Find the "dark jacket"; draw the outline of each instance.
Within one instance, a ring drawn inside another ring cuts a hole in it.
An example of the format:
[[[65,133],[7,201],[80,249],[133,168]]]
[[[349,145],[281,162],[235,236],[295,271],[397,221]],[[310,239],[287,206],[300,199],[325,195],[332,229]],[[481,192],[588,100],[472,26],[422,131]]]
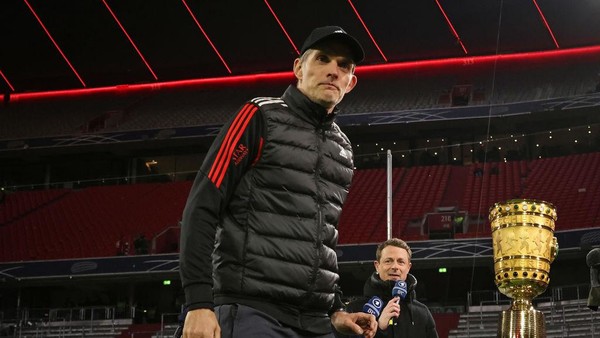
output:
[[[336,228],[353,174],[352,150],[349,141],[334,122],[335,114],[328,114],[324,108],[308,99],[294,86],[290,86],[281,98],[259,98],[249,101],[221,132],[209,152],[194,183],[183,215],[182,226],[180,263],[182,280],[189,309],[208,308],[214,305],[238,303],[250,306],[267,313],[286,325],[317,333],[330,332],[329,312],[342,307],[338,283],[336,248],[338,236]]]
[[[376,337],[411,338],[438,338],[433,317],[428,308],[423,304],[416,300],[416,295],[415,288],[417,284],[416,278],[412,275],[408,274],[407,279],[408,291],[406,299],[400,301],[401,310],[400,315],[395,321],[396,324],[390,326],[384,331],[378,330]],[[392,291],[395,281],[384,281],[380,279],[378,274],[373,273],[369,279],[365,283],[362,297],[351,302],[347,308],[349,312],[359,312],[363,311],[363,307],[373,296],[377,296],[383,300],[383,308],[392,298]]]

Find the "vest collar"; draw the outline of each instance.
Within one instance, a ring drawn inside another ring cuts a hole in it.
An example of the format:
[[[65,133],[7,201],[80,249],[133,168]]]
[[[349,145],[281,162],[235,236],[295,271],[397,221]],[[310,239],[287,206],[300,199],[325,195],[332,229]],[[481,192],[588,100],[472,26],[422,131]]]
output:
[[[339,108],[336,106],[332,113],[328,114],[326,109],[322,106],[312,101],[306,96],[294,85],[290,85],[284,93],[282,98],[291,109],[295,113],[304,120],[316,126],[330,126],[339,112]]]

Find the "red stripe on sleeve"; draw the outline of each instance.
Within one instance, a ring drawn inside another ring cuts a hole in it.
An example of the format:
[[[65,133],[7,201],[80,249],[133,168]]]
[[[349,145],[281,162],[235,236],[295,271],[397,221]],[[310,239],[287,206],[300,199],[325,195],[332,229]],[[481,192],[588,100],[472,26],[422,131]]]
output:
[[[222,164],[221,162],[223,157],[224,157],[224,153],[228,147],[230,141],[232,136],[238,128],[240,122],[250,109],[253,106],[250,104],[246,104],[240,111],[233,121],[226,134],[223,140],[220,148],[214,162],[208,175],[209,179],[214,183],[215,181],[213,178],[216,171],[220,168]]]
[[[243,134],[252,117],[258,108],[252,104],[246,104],[236,117],[227,132],[222,143],[214,162],[208,175],[208,178],[219,188],[225,175],[234,150],[237,143]]]
[[[254,114],[259,107],[253,106],[253,109],[246,115],[248,115],[241,128],[240,132],[236,133],[234,140],[229,147],[226,152],[226,159],[224,163],[228,164],[230,161],[237,143],[238,142]],[[218,189],[224,178],[228,166],[224,166],[219,172],[219,176],[216,183],[215,183]]]
[[[262,149],[264,141],[262,137],[261,137],[259,141],[259,148],[257,152],[257,154],[255,158],[252,163],[252,166],[254,166],[256,162],[260,159],[262,153]]]

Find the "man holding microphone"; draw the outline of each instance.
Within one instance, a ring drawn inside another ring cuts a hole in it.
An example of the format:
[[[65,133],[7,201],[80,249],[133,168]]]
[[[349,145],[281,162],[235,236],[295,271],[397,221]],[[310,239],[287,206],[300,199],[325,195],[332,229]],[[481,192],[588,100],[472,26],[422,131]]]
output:
[[[416,299],[415,287],[417,283],[416,278],[410,274],[412,251],[405,241],[396,238],[392,238],[380,244],[376,252],[375,271],[366,282],[363,291],[363,297],[351,302],[346,310],[356,312],[363,311],[365,304],[377,297],[381,299],[385,305],[380,311],[378,318],[378,331],[375,337],[387,337],[434,338],[438,337],[432,315],[427,307]]]

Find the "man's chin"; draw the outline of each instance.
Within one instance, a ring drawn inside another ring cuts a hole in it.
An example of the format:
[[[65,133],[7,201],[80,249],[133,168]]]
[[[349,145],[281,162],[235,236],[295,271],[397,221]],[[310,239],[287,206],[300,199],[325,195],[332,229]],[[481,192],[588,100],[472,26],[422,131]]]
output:
[[[317,103],[327,109],[331,109],[331,108],[335,107],[336,103],[330,98],[322,98],[314,101]]]

